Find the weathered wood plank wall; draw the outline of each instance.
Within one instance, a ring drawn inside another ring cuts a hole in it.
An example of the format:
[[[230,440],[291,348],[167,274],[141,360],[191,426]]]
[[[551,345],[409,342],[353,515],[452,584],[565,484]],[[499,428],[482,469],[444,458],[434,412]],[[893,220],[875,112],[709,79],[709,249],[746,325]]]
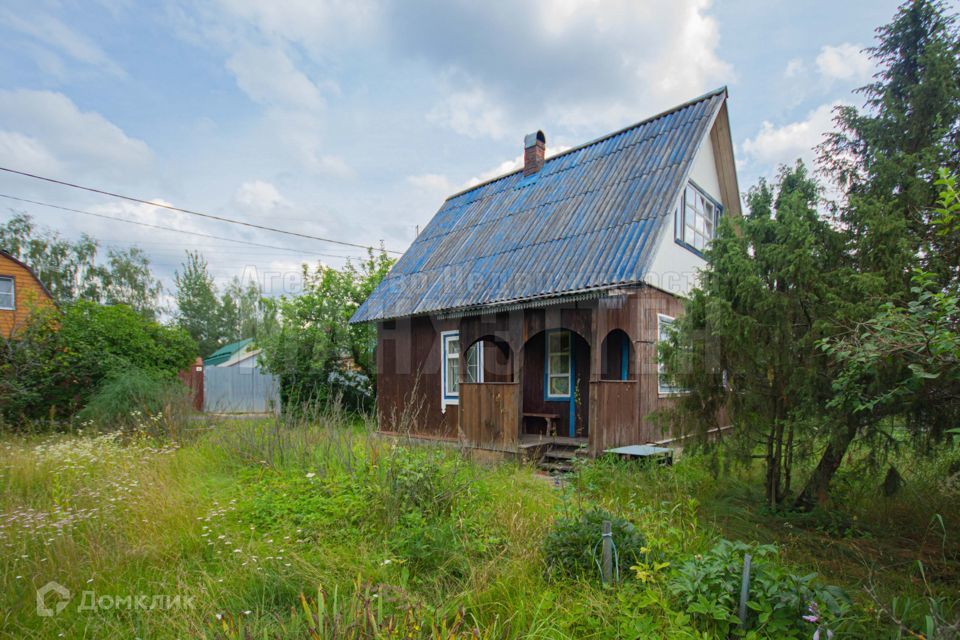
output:
[[[515,450],[519,433],[520,392],[518,383],[471,383],[460,383],[460,413],[461,431],[464,443],[468,446],[504,450]]]

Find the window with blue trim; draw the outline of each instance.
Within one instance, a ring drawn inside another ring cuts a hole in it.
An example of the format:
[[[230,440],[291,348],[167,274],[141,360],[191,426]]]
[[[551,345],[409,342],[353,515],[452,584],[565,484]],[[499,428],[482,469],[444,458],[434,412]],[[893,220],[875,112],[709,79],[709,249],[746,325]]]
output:
[[[675,216],[675,229],[676,239],[680,242],[699,252],[704,250],[709,242],[714,238],[718,221],[722,210],[721,206],[692,182],[688,183],[680,200]]]
[[[460,345],[459,334],[456,330],[441,333],[442,358],[441,362],[442,398],[442,405],[458,404],[460,376],[459,369]],[[482,342],[476,342],[467,352],[467,362],[466,373],[464,381],[470,383],[483,383],[483,357]]]
[[[572,345],[571,334],[567,331],[552,331],[547,334],[546,363],[546,373],[545,377],[546,389],[546,398],[551,399],[570,399],[572,383],[571,377],[572,367]]]

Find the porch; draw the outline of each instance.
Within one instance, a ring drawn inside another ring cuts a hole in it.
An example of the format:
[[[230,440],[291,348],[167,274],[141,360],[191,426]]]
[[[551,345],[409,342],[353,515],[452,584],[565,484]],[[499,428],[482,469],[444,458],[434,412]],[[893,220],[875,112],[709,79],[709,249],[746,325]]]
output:
[[[613,299],[594,300],[571,308],[550,308],[462,318],[457,325],[460,338],[459,423],[460,439],[466,446],[521,454],[539,448],[577,447],[592,456],[613,447],[654,442],[661,438],[644,418],[658,407],[656,354],[657,316],[663,305],[642,305],[642,296],[632,293]]]

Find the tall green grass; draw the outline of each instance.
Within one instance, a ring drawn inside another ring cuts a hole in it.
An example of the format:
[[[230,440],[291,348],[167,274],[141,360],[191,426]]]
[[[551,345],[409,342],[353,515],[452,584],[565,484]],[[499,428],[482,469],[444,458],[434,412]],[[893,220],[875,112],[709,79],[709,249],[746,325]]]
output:
[[[449,448],[420,446],[376,435],[373,422],[328,407],[321,413],[302,412],[297,418],[197,423],[162,434],[145,426],[117,432],[5,438],[0,444],[0,580],[5,608],[0,634],[15,637],[300,638],[704,638],[704,633],[666,586],[681,561],[708,553],[722,535],[752,542],[779,542],[788,561],[808,567],[817,560],[794,553],[805,544],[833,534],[748,509],[747,480],[719,480],[696,459],[683,460],[672,468],[646,468],[604,459],[585,464],[571,477],[558,483],[514,462],[482,467]],[[542,548],[556,517],[598,507],[634,523],[662,561],[644,568],[617,590],[604,589],[594,576],[571,579],[550,575]],[[853,579],[843,584],[860,603],[856,622],[864,637],[895,637],[896,627]],[[77,609],[86,590],[100,596],[172,596],[191,607]],[[74,594],[66,609],[51,618],[36,615],[35,590],[53,579]],[[932,580],[937,598],[955,584],[955,549],[948,516],[943,568]],[[924,585],[917,583],[905,625],[923,617]],[[882,511],[864,498],[879,524],[900,518],[892,505]],[[955,504],[946,492],[935,503],[944,508]],[[841,565],[862,564],[862,558],[844,558]]]

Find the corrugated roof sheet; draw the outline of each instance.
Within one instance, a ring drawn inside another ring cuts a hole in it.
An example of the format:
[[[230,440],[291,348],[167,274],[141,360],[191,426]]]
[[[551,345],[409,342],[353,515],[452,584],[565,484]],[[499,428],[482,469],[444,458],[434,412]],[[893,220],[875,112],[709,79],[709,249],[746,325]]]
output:
[[[671,209],[698,148],[726,97],[726,88],[721,88],[652,118],[548,159],[540,171],[526,178],[520,170],[450,197],[382,282],[351,318],[351,323],[481,307],[640,282],[651,258],[660,227],[670,217]]]
[[[222,346],[209,356],[203,360],[205,366],[217,366],[228,360],[245,347],[253,342],[253,338],[248,338]]]

